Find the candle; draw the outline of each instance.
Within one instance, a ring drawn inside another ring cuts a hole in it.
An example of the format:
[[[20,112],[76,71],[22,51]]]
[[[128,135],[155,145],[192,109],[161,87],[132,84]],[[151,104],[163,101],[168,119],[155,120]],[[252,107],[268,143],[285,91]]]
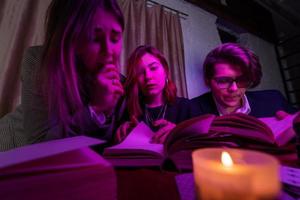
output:
[[[277,160],[270,155],[259,152],[246,150],[215,148],[198,149],[192,153],[194,174],[196,190],[198,199],[204,200],[209,199],[219,200],[224,199],[228,199],[232,200],[237,199],[251,200],[264,199],[273,199],[277,197],[280,191],[279,171],[279,164]]]

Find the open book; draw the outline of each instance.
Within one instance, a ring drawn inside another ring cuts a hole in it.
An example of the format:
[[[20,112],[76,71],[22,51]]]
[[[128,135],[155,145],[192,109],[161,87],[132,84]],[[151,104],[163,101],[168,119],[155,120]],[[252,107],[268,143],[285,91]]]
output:
[[[218,116],[210,114],[199,116],[183,122],[177,125],[168,136],[164,144],[155,144],[149,143],[154,133],[142,122],[130,133],[124,141],[119,144],[104,150],[104,156],[111,161],[114,165],[121,166],[148,166],[165,164],[171,162],[178,168],[183,169],[187,169],[191,168],[191,161],[190,154],[192,150],[204,147],[229,147],[253,149],[273,153],[287,153],[295,150],[293,145],[289,143],[295,135],[295,133],[292,128],[292,121],[296,115],[291,115],[282,120],[278,120],[275,118],[256,118],[245,114],[238,113],[230,115]]]
[[[83,136],[74,137],[49,141],[25,146],[0,153],[0,193],[1,199],[92,199],[104,199],[111,200],[117,198],[116,191],[116,178],[114,170],[110,163],[105,160],[98,154],[87,146],[104,143],[104,141]]]
[[[114,165],[121,166],[157,166],[161,164],[162,159],[164,155],[164,149],[162,144],[154,144],[149,142],[154,134],[150,128],[143,122],[140,122],[131,132],[126,138],[126,139],[119,144],[111,147],[105,148],[104,153],[104,157],[110,160]]]

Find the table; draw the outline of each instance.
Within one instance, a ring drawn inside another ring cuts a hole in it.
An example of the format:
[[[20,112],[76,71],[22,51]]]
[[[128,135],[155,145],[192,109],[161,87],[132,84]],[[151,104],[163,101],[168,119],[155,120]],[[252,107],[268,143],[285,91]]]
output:
[[[175,176],[179,173],[173,172],[161,171],[158,169],[145,168],[141,169],[116,169],[117,178],[117,182],[118,200],[141,200],[139,199],[148,200],[164,200],[169,199],[176,200],[180,200],[180,196],[178,192],[177,187],[175,180]]]
[[[179,194],[175,179],[175,176],[179,174],[178,172],[168,171],[162,171],[158,168],[120,168],[116,170],[117,180],[117,184],[118,200],[141,200],[139,199],[148,200],[164,200],[169,199],[176,200],[180,200],[180,194]],[[297,154],[290,154],[288,155],[282,155],[277,157],[283,165],[291,166],[300,168],[300,165],[297,159]]]

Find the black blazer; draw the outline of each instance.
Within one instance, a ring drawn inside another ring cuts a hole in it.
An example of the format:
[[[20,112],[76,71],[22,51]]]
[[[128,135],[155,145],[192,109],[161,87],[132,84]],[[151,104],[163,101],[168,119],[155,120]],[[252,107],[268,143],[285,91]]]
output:
[[[251,108],[249,115],[256,117],[270,117],[275,115],[277,111],[282,110],[291,114],[297,112],[297,109],[292,106],[288,102],[280,92],[276,90],[264,90],[260,91],[250,91],[246,92],[247,99]],[[190,101],[191,111],[191,116],[193,117],[198,116],[202,114],[212,114],[219,115],[218,111],[211,92],[209,92],[194,98]]]

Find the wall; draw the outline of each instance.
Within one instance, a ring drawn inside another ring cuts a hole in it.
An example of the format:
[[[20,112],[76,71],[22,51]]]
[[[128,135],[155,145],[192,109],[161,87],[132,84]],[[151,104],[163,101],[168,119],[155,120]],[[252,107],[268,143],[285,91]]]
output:
[[[283,80],[280,72],[280,68],[278,63],[274,45],[273,44],[263,40],[251,34],[247,33],[241,35],[241,43],[255,52],[259,57],[262,66],[263,76],[261,83],[255,90],[266,89],[276,89],[281,91],[281,93],[285,95],[284,87],[283,84]]]
[[[154,0],[159,3],[188,14],[189,16],[181,20],[182,24],[185,53],[185,57],[186,75],[188,91],[188,97],[192,98],[205,92],[209,89],[204,84],[202,76],[202,64],[206,54],[212,49],[221,43],[216,27],[215,22],[217,17],[214,15],[207,12],[200,8],[182,0]],[[274,47],[274,45],[259,38],[251,34],[246,33],[240,36],[241,42],[254,51],[260,57],[263,68],[263,79],[260,86],[255,89],[279,89],[284,95],[284,89]]]

